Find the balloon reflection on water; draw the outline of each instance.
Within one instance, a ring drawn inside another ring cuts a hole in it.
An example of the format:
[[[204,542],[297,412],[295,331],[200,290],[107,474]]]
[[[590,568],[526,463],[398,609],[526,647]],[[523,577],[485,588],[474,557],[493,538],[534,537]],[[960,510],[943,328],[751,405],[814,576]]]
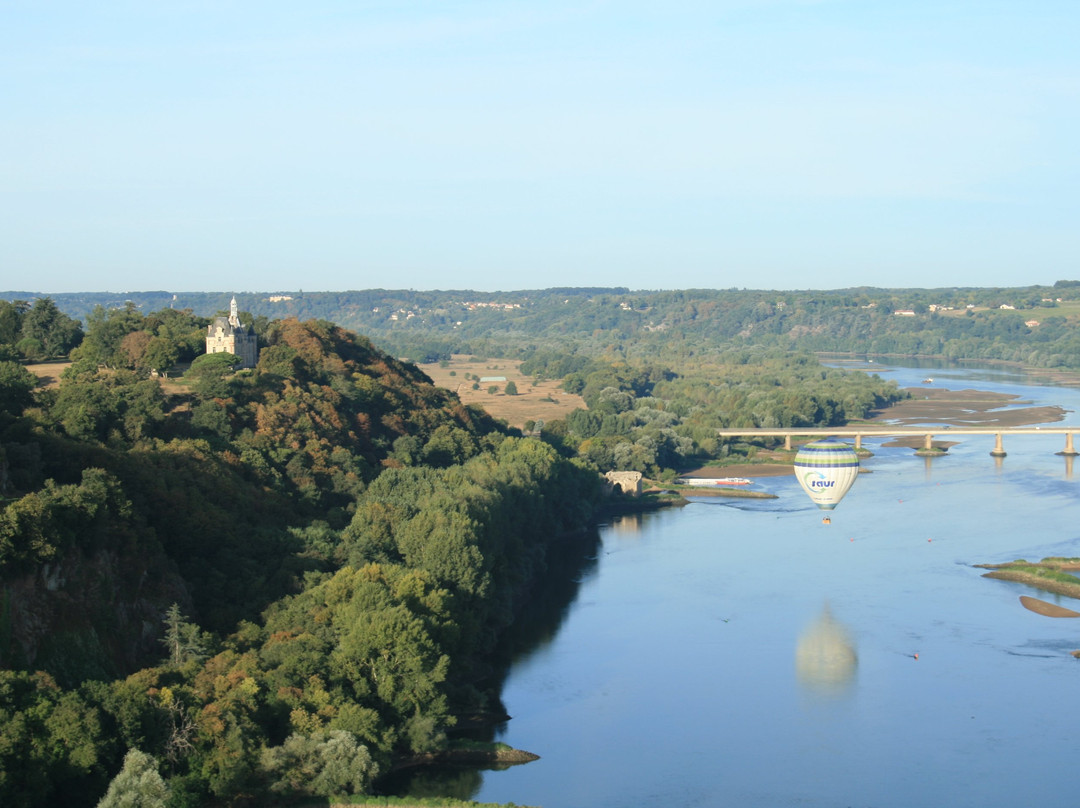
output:
[[[846,629],[834,619],[827,600],[819,616],[803,631],[798,640],[795,653],[796,671],[801,683],[816,690],[833,691],[842,690],[853,681],[857,666],[857,656],[854,643]]]

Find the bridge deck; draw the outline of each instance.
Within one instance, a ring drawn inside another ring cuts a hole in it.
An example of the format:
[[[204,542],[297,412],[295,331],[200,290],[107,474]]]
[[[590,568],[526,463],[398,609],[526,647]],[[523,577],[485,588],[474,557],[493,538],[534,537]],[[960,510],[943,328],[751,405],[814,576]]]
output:
[[[717,429],[719,436],[734,437],[783,437],[787,451],[792,449],[792,437],[811,437],[826,436],[855,438],[856,449],[860,449],[863,437],[890,436],[921,436],[924,440],[923,449],[929,452],[932,448],[933,436],[991,435],[995,436],[995,446],[990,455],[1004,458],[1003,435],[1065,435],[1065,447],[1059,454],[1070,456],[1079,454],[1074,448],[1074,435],[1080,427],[1047,427],[1039,426],[1017,427],[960,427],[948,425],[930,426],[898,426],[861,424],[848,426],[827,428],[797,428],[775,429],[763,428]]]
[[[857,435],[867,436],[942,435],[998,435],[1027,434],[1063,434],[1068,435],[1080,432],[1080,427],[981,427],[927,426],[907,427],[901,426],[854,425],[825,428],[788,428],[782,429],[760,428],[718,428],[717,433],[722,436],[736,436],[763,437]]]

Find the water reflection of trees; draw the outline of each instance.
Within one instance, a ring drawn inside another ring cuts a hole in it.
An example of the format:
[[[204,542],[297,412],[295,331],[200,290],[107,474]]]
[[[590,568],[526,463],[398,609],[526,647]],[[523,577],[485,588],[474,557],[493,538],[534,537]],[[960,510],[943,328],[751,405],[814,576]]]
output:
[[[569,611],[568,607],[576,600],[582,583],[597,567],[601,541],[597,530],[592,530],[588,534],[575,536],[563,542],[557,542],[549,547],[546,563],[547,571],[538,578],[536,587],[530,595],[527,606],[516,618],[511,628],[505,633],[497,653],[498,678],[492,690],[500,690],[510,667],[547,646],[557,635]]]
[[[456,735],[490,743],[505,729],[505,720],[496,720],[507,713],[500,696],[511,668],[547,646],[554,640],[578,595],[582,583],[597,567],[601,543],[599,533],[594,529],[587,533],[575,535],[549,545],[546,560],[547,571],[539,577],[526,606],[503,636],[493,658],[490,677],[476,684],[488,697],[486,715],[493,720],[464,723]],[[381,784],[384,793],[417,797],[471,799],[483,785],[483,768],[461,765],[431,765],[406,769],[384,778]]]

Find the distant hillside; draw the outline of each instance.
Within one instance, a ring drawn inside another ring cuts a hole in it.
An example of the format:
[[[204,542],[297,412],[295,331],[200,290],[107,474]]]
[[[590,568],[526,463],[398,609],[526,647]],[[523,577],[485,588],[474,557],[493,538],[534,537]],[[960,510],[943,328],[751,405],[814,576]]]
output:
[[[829,291],[715,290],[636,291],[625,288],[561,288],[488,293],[464,290],[426,291],[376,289],[335,292],[235,293],[241,310],[270,320],[287,317],[325,319],[362,334],[393,355],[419,362],[436,361],[457,353],[527,359],[536,349],[580,350],[594,356],[608,351],[644,358],[753,345],[793,350],[828,351],[1015,361],[1046,368],[1080,368],[1080,283],[1060,280],[1055,285],[1006,288],[891,289],[866,287]],[[85,319],[95,306],[120,307],[129,301],[143,313],[170,306],[205,317],[227,309],[232,292],[181,293],[157,292],[57,294],[50,297],[69,316]],[[0,299],[33,299],[34,293],[5,292]]]

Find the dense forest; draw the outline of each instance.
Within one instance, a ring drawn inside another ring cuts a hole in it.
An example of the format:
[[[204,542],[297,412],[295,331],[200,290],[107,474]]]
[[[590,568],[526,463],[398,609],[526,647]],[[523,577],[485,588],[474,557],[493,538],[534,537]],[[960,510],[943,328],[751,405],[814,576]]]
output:
[[[205,320],[169,309],[146,316],[124,306],[92,315],[58,386],[40,391],[33,376],[11,357],[0,361],[0,728],[0,801],[5,805],[95,805],[110,785],[114,805],[132,788],[158,793],[172,806],[225,802],[269,792],[286,795],[363,793],[398,761],[443,747],[459,713],[485,710],[487,696],[478,686],[486,658],[541,573],[549,547],[587,526],[598,489],[597,475],[540,440],[520,437],[430,383],[423,374],[329,322],[288,319],[265,324],[260,362],[254,370],[232,372],[227,354],[196,357],[181,380],[155,378],[156,354],[181,358],[204,332]]]
[[[7,295],[0,303],[0,796],[3,805],[113,805],[137,790],[169,805],[229,804],[271,793],[289,796],[369,793],[395,765],[446,747],[459,719],[492,709],[491,655],[561,545],[582,540],[600,496],[599,471],[630,468],[664,480],[697,463],[749,457],[756,446],[717,438],[719,427],[839,426],[904,397],[895,385],[876,376],[824,368],[812,351],[855,351],[1004,359],[1054,367],[1074,367],[1077,283],[1018,290],[850,290],[843,292],[552,290],[507,293],[383,291],[236,296],[261,343],[257,367],[238,371],[230,354],[204,355],[206,325],[229,304],[227,294]],[[462,353],[517,358],[527,375],[558,380],[588,406],[525,436],[434,385],[411,361]],[[41,388],[26,363],[69,358],[57,385]]]

